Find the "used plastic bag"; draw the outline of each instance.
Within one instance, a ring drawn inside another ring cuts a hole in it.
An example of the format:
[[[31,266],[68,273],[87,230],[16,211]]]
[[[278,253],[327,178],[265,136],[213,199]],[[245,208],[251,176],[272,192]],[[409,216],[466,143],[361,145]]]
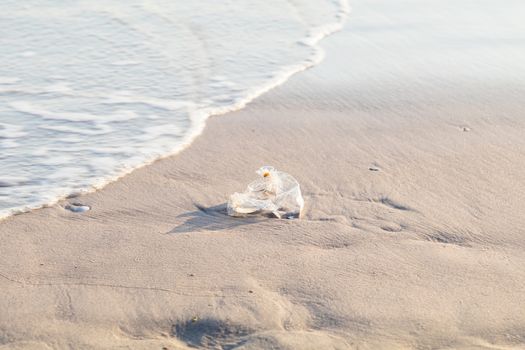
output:
[[[228,202],[227,209],[228,215],[233,216],[246,216],[252,214],[266,214],[271,213],[280,218],[296,218],[300,217],[304,203],[299,184],[291,175],[277,170],[270,166],[262,166],[256,173],[261,177],[249,184],[246,190],[242,193],[237,192],[231,195]]]

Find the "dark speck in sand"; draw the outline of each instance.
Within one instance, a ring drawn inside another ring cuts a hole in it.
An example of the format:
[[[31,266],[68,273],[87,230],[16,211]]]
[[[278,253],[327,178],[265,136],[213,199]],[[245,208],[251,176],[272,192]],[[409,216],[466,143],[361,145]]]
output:
[[[370,167],[369,168],[370,171],[375,171],[376,172],[380,170],[378,167],[372,166]]]
[[[240,348],[246,341],[248,336],[256,332],[252,329],[248,328],[241,324],[234,323],[228,320],[210,319],[212,318],[200,319],[196,317],[192,319],[172,325],[172,335],[184,342],[191,348],[204,349],[229,349]]]
[[[66,209],[76,213],[82,213],[87,211],[91,209],[91,207],[87,205],[85,205],[78,203],[77,203],[66,204],[65,209]]]

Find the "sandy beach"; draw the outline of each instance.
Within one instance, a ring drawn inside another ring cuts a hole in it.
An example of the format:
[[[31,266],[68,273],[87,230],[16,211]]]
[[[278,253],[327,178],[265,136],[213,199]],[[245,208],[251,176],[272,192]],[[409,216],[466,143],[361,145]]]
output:
[[[410,1],[414,12],[403,14],[385,2],[354,1],[346,28],[321,42],[327,56],[321,64],[297,75],[238,111],[210,118],[202,135],[183,151],[137,170],[98,191],[0,221],[0,349],[523,349],[525,345],[525,188],[522,184],[525,174],[524,65],[510,69],[504,62],[519,62],[524,55],[523,45],[509,43],[499,52],[480,44],[477,48],[451,41],[438,16],[453,10],[453,3],[442,2],[433,23],[407,22],[425,10],[425,4]],[[225,215],[225,205],[231,193],[243,190],[264,164],[292,174],[300,182],[306,205],[301,219],[232,218]],[[89,205],[92,210],[77,214],[63,208],[70,203]],[[426,38],[441,49],[437,55],[421,42]],[[373,22],[387,16],[389,26],[373,26]],[[473,42],[467,31],[464,42]]]

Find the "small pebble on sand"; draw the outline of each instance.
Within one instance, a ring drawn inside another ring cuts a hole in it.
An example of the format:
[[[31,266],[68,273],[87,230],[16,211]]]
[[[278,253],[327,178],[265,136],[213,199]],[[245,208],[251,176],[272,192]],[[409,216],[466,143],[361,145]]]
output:
[[[72,203],[66,205],[65,208],[66,209],[73,212],[78,213],[82,213],[90,210],[91,208],[90,206],[81,204],[79,203]]]

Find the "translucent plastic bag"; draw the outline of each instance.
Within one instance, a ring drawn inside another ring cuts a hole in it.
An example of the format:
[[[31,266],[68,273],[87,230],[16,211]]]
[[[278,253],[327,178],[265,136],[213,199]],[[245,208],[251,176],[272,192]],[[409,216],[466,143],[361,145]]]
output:
[[[256,173],[261,177],[248,185],[247,189],[242,193],[236,192],[230,196],[227,207],[228,214],[231,216],[246,216],[252,214],[266,214],[271,213],[280,218],[296,218],[300,217],[304,203],[299,184],[291,175],[277,170],[270,166],[263,166]]]

